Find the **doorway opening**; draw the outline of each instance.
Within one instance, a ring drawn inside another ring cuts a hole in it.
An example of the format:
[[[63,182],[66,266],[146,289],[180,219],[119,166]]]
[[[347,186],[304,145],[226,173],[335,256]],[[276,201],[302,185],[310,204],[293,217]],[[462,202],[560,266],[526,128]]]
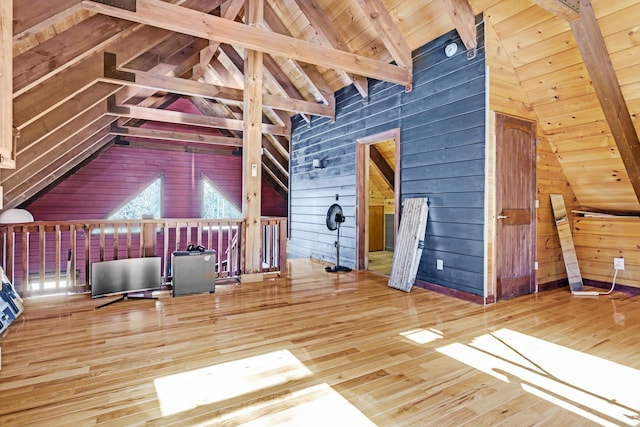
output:
[[[356,218],[357,254],[357,268],[373,271],[380,274],[389,275],[392,263],[395,244],[395,238],[399,222],[398,214],[399,210],[400,160],[400,131],[398,127],[381,133],[358,139],[356,146],[356,164],[357,196]]]

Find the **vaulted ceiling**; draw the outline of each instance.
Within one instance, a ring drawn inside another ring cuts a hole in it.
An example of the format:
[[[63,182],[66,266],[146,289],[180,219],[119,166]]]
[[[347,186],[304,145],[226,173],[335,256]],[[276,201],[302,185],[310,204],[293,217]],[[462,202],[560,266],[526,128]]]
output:
[[[229,154],[242,147],[245,75],[245,49],[264,52],[262,128],[262,174],[284,195],[288,188],[290,116],[299,112],[307,121],[312,116],[334,117],[334,92],[352,83],[364,98],[367,94],[367,78],[380,79],[411,88],[411,51],[456,28],[468,49],[475,46],[473,14],[485,13],[487,32],[487,57],[492,66],[490,91],[501,92],[501,80],[522,91],[521,95],[500,94],[505,99],[513,98],[511,111],[536,120],[544,137],[552,146],[580,205],[610,210],[639,211],[640,173],[637,134],[640,105],[640,0],[632,0],[392,0],[264,0],[263,14],[255,25],[245,14],[244,0],[13,0],[13,21],[11,42],[13,54],[13,125],[15,133],[15,168],[0,171],[5,208],[21,206],[111,144]],[[191,102],[198,113],[187,113],[172,107],[178,100]],[[587,18],[581,2],[592,6],[595,28]]]

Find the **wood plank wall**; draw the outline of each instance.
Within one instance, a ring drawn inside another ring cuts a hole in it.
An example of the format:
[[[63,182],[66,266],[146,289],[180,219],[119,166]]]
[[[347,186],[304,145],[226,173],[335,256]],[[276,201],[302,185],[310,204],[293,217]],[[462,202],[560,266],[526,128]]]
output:
[[[626,270],[617,272],[616,283],[640,289],[640,230],[640,218],[601,218],[573,217],[573,236],[582,276],[583,278],[606,283],[612,283],[614,273],[613,258],[618,257],[624,258]]]
[[[538,262],[537,282],[543,289],[545,284],[554,283],[567,278],[550,202],[550,194],[563,194],[568,211],[579,208],[576,198],[563,172],[553,148],[543,133],[542,129],[538,126],[537,168],[536,172],[538,208],[537,213],[537,221],[536,258]],[[489,68],[489,100],[490,110],[532,120],[538,122],[538,118],[533,110],[532,105],[522,87],[515,70],[491,23],[491,18],[485,21],[487,53],[487,64]]]
[[[335,201],[336,193],[347,217],[341,239],[341,264],[351,266],[355,265],[355,139],[398,127],[401,129],[401,198],[427,196],[430,200],[429,219],[426,244],[417,279],[479,295],[483,294],[484,158],[485,120],[485,71],[483,31],[479,30],[478,55],[469,62],[456,31],[446,34],[414,52],[414,86],[411,92],[405,93],[404,88],[382,82],[370,81],[369,97],[363,100],[351,85],[336,94],[336,122],[314,117],[310,125],[295,116],[293,123],[291,165],[291,239],[288,246],[289,258],[308,257],[335,261],[335,232],[330,232],[325,225],[326,209]],[[455,40],[461,48],[453,58],[445,58],[443,46]],[[326,169],[312,169],[313,158],[322,158]],[[436,271],[436,258],[444,259],[446,270]]]

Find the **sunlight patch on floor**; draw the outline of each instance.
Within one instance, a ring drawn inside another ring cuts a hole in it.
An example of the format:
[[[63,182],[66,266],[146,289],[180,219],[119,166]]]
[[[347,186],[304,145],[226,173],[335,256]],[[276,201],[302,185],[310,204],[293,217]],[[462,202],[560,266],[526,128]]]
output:
[[[155,379],[154,383],[163,416],[179,413],[200,406],[222,401],[305,377],[312,374],[296,357],[287,350],[280,350],[272,352],[171,375]]]
[[[196,427],[210,427],[225,424],[247,427],[285,426],[296,427],[302,426],[309,427],[343,426],[356,427],[375,427],[377,426],[339,393],[334,390],[326,383],[317,385],[289,393],[271,401],[262,401],[241,410],[224,414],[221,418],[200,423]]]
[[[424,344],[438,340],[443,338],[442,332],[432,328],[427,329],[417,328],[409,331],[401,332],[400,335],[418,344]]]
[[[438,348],[440,352],[506,382],[521,382],[524,390],[584,417],[604,425],[617,425],[621,423],[632,426],[640,426],[640,371],[632,368],[508,329],[502,329],[477,337],[469,345],[455,343]],[[602,416],[593,415],[592,411]]]

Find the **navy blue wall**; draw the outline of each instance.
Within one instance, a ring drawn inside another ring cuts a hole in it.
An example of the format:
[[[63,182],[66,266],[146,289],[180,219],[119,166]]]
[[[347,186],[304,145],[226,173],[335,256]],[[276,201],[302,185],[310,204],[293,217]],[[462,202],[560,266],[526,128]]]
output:
[[[478,295],[483,295],[484,242],[485,128],[485,58],[482,22],[478,26],[479,47],[475,58],[468,60],[465,49],[455,31],[442,36],[414,52],[413,90],[407,94],[403,87],[380,81],[369,81],[369,98],[363,99],[351,85],[336,94],[336,120],[314,117],[310,125],[295,117],[291,146],[290,211],[291,232],[288,253],[289,257],[311,257],[335,262],[335,248],[336,232],[329,231],[324,223],[327,208],[338,198],[347,218],[341,229],[340,264],[353,267],[355,263],[355,206],[356,200],[355,139],[400,127],[401,200],[410,197],[429,197],[429,215],[425,243],[417,279]],[[453,40],[459,45],[458,53],[449,59],[444,55],[444,47]],[[323,159],[325,169],[312,169],[313,158]],[[436,259],[443,259],[444,270],[436,270]]]

